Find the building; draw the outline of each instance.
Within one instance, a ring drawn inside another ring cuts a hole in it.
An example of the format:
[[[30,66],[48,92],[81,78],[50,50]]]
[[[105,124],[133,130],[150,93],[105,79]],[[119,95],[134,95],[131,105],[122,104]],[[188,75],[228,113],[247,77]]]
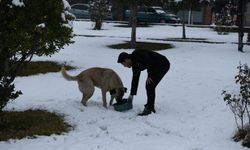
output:
[[[213,16],[214,11],[213,9],[213,5],[210,4],[210,2],[205,2],[201,4],[201,5],[198,9],[194,10],[182,10],[178,11],[177,15],[182,19],[184,19],[185,22],[189,24],[195,24],[210,25],[214,23]]]
[[[247,43],[250,43],[250,30],[249,32],[250,24],[250,0],[246,0],[245,10],[244,17],[244,26],[248,28],[248,30],[247,33],[248,31],[247,38]]]
[[[246,26],[250,26],[250,1],[249,0],[247,1],[245,7],[246,5],[245,9],[244,20],[244,25]]]

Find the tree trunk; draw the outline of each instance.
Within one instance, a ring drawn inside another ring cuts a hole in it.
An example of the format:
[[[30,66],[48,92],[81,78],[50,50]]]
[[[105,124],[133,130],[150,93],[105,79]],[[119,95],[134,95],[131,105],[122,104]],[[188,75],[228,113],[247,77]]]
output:
[[[101,30],[102,24],[102,20],[101,19],[97,19],[95,22],[95,25],[94,30]]]
[[[250,44],[250,32],[248,32],[247,35],[247,43]],[[249,123],[250,123],[250,122],[249,121]]]
[[[192,25],[191,20],[192,11],[190,7],[188,14],[188,22],[189,26],[191,23]]]
[[[239,52],[243,52],[243,38],[244,34],[243,29],[243,12],[244,14],[243,7],[243,0],[239,0],[238,3],[238,9],[239,7],[238,12],[238,50]]]
[[[131,37],[131,41],[130,45],[131,43],[131,48],[134,49],[136,48],[136,33],[137,19],[137,5],[135,4],[134,3],[131,7],[132,16],[131,21],[132,28]]]
[[[182,29],[183,27],[182,34],[182,38],[185,39],[186,39],[186,35],[185,26],[185,18],[184,20],[185,14],[183,10],[182,17],[183,15],[182,19],[183,17],[182,22]]]

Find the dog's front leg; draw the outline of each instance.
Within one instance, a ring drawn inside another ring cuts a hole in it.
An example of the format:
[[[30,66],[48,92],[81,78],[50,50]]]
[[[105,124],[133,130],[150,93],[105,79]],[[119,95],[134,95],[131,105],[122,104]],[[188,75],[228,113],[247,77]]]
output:
[[[109,104],[111,107],[113,104],[114,96],[112,94],[111,97]]]
[[[106,109],[107,107],[106,94],[107,90],[103,89],[102,90],[102,95],[103,105]]]

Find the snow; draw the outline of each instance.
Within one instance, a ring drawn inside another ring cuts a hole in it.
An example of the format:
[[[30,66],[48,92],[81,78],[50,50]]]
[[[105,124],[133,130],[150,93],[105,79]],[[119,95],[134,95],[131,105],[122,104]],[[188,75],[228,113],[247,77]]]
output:
[[[15,6],[16,6],[20,7],[25,6],[22,0],[12,0],[12,4]]]
[[[238,36],[235,32],[227,35],[219,35],[211,29],[207,28],[196,28],[186,27],[187,37],[192,38],[204,38],[209,41],[218,42],[226,42],[222,44],[179,42],[165,41],[162,39],[173,38],[180,38],[182,34],[182,30],[181,26],[156,25],[151,27],[137,29],[137,37],[138,41],[144,41],[164,43],[169,43],[175,46],[173,49],[158,51],[167,57],[171,62],[171,66],[170,70],[157,87],[156,104],[156,114],[143,117],[135,116],[142,110],[146,101],[145,82],[147,75],[146,71],[142,72],[138,89],[138,93],[134,98],[133,109],[126,112],[116,112],[111,106],[107,109],[103,108],[100,89],[96,89],[86,108],[80,103],[81,95],[75,82],[66,81],[59,72],[38,75],[26,77],[18,77],[15,81],[16,89],[21,89],[24,94],[14,101],[12,101],[7,105],[6,110],[21,110],[41,108],[64,115],[67,122],[73,125],[74,129],[68,133],[61,135],[43,136],[33,139],[10,140],[6,142],[0,142],[0,148],[3,150],[25,150],[29,149],[40,150],[77,150],[81,149],[88,150],[138,150],[138,149],[149,150],[243,150],[248,148],[242,147],[240,143],[233,142],[231,138],[236,128],[233,116],[228,107],[225,103],[221,94],[222,90],[237,90],[234,81],[234,77],[237,72],[236,68],[240,62],[250,64],[250,45],[244,45],[245,54],[237,51],[237,43]],[[50,60],[69,64],[77,67],[77,69],[67,72],[72,75],[76,75],[86,68],[97,66],[110,68],[114,70],[119,74],[125,85],[130,91],[130,86],[132,73],[131,69],[125,68],[116,62],[119,54],[124,51],[130,53],[132,49],[113,50],[107,47],[107,45],[120,43],[130,40],[131,28],[125,28],[117,27],[115,23],[104,23],[103,30],[99,31],[95,30],[91,30],[93,23],[89,22],[78,21],[74,23],[74,33],[81,36],[74,36],[74,44],[67,46],[58,53],[50,57],[35,57],[34,60]],[[246,35],[243,40],[246,41]],[[129,96],[129,92],[125,96]]]
[[[45,28],[46,24],[45,26],[45,23],[42,23],[36,26],[39,28]]]
[[[71,7],[67,0],[62,0],[64,5],[64,9],[67,10],[69,10]]]

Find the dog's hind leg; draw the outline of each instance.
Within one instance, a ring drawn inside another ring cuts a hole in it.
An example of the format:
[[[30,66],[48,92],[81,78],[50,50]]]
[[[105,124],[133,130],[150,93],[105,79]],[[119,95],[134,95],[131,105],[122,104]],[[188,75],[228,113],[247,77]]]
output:
[[[85,106],[87,106],[87,102],[93,94],[93,91],[92,93],[84,94],[83,94],[81,103]]]
[[[82,99],[81,103],[85,106],[87,106],[87,102],[93,94],[94,92],[94,87],[92,88],[87,89],[89,90],[85,90],[83,91],[87,91],[83,93]]]
[[[80,90],[83,94],[81,103],[85,106],[87,106],[87,102],[93,94],[95,89],[93,83],[91,81],[87,80],[83,82],[79,82],[79,88]]]

